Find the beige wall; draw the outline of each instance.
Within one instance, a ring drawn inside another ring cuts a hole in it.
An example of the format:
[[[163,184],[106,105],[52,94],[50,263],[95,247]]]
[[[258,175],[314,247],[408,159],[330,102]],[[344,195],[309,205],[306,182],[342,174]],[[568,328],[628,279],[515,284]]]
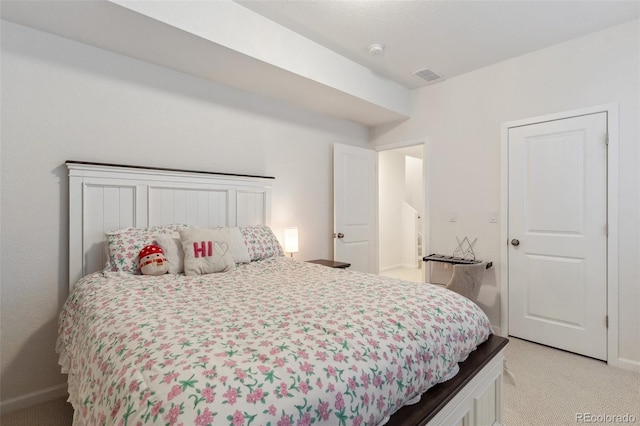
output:
[[[639,21],[629,23],[487,67],[416,91],[412,118],[404,123],[376,128],[372,139],[375,145],[384,145],[422,137],[430,138],[430,221],[432,251],[451,253],[455,247],[455,237],[479,238],[474,250],[480,258],[493,261],[496,266],[490,270],[478,300],[495,326],[500,324],[500,224],[489,223],[490,212],[500,210],[500,163],[501,124],[510,121],[616,102],[619,106],[619,289],[619,362],[626,367],[640,371],[640,216],[639,212],[640,176],[639,126],[640,72],[639,64],[640,50]],[[458,219],[455,223],[447,221],[450,210],[458,211]]]

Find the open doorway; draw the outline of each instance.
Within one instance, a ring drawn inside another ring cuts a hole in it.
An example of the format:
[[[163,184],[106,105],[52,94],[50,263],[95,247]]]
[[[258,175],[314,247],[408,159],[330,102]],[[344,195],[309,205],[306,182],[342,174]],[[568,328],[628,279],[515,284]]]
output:
[[[424,282],[423,264],[422,259],[426,250],[425,237],[426,204],[425,200],[424,143],[421,144],[380,151],[378,155],[378,188],[379,212],[378,216],[379,242],[379,274],[416,282]]]

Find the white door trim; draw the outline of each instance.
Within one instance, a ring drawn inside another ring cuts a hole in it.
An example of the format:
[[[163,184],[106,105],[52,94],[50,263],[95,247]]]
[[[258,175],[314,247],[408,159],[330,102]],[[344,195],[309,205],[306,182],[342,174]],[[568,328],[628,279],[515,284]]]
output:
[[[508,183],[508,132],[510,128],[602,112],[607,112],[608,147],[607,162],[607,216],[608,228],[607,251],[607,311],[608,319],[607,342],[607,362],[610,366],[619,367],[618,346],[618,205],[618,103],[602,105],[509,122],[501,124],[501,225],[501,266],[500,270],[501,278],[500,290],[501,294],[501,321],[500,334],[507,337],[509,333],[508,278]]]
[[[423,239],[423,256],[430,253],[430,193],[430,175],[431,167],[430,168],[431,157],[430,148],[431,140],[427,137],[422,138],[410,139],[398,142],[382,145],[375,147],[376,152],[384,151],[418,145],[423,145],[423,185],[425,193],[424,202],[424,217],[422,223],[423,227],[422,231]],[[423,282],[425,269],[423,264]],[[379,232],[379,222],[378,224],[378,234]]]

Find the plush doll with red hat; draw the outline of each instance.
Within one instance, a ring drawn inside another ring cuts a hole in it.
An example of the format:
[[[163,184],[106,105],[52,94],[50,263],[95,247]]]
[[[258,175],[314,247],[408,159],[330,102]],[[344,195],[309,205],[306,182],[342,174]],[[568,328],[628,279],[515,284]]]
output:
[[[147,275],[161,275],[167,273],[169,266],[167,260],[161,247],[154,245],[148,245],[142,249],[139,255],[139,263],[142,274]]]

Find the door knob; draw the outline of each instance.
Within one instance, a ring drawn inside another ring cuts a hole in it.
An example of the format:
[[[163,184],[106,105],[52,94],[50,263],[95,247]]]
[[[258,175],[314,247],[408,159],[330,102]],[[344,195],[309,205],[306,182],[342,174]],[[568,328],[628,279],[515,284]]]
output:
[[[511,242],[512,245],[515,246],[519,246],[520,243],[518,239],[512,239]]]
[[[344,238],[344,234],[342,233],[338,233],[337,236],[337,238],[341,239]]]

